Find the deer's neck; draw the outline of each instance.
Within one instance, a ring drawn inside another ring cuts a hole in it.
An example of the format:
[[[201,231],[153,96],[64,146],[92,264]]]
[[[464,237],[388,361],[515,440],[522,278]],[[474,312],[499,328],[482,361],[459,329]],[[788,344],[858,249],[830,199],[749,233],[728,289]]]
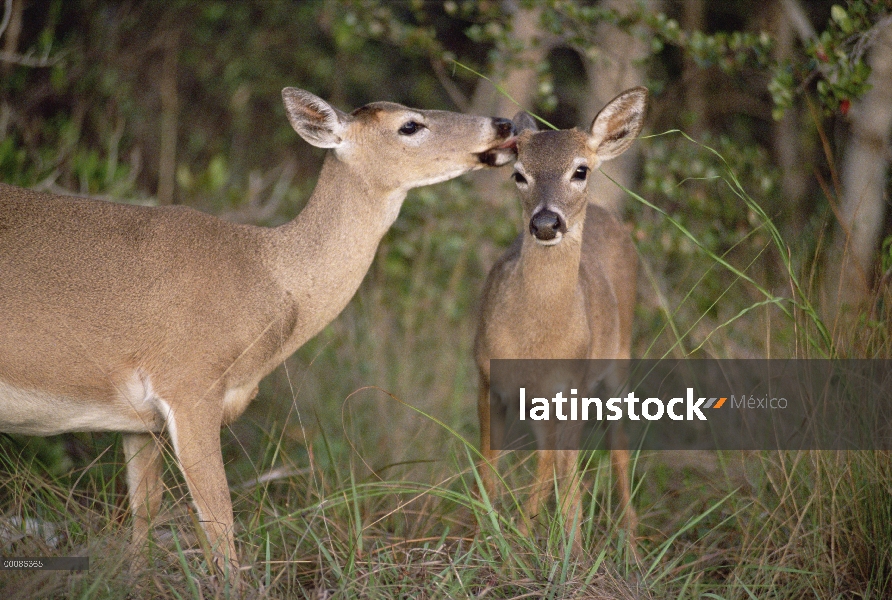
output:
[[[358,289],[373,260],[380,241],[397,216],[407,190],[381,190],[354,172],[330,152],[324,162],[316,188],[301,213],[292,221],[274,230],[272,269],[282,288],[290,294],[297,311],[296,327],[287,344],[286,353],[292,352],[330,323],[345,307]]]
[[[534,303],[556,319],[575,318],[575,313],[581,309],[581,292],[579,284],[579,276],[581,252],[581,239],[567,239],[554,246],[543,246],[535,242],[531,236],[525,236],[521,250],[521,257],[518,275],[521,283],[521,292],[526,300]]]

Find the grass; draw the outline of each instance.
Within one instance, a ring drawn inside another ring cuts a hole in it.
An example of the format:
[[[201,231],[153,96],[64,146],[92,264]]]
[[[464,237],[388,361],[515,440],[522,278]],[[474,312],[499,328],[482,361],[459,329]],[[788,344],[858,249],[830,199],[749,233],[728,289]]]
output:
[[[268,598],[552,598],[877,599],[892,596],[892,460],[885,452],[667,452],[634,454],[633,492],[641,524],[638,554],[632,553],[621,531],[607,453],[586,455],[582,556],[573,555],[558,509],[539,519],[529,534],[521,533],[518,507],[531,480],[531,456],[517,453],[506,461],[505,480],[512,493],[495,500],[476,495],[476,374],[471,357],[475,298],[496,250],[513,236],[516,207],[475,204],[461,182],[422,191],[408,201],[394,231],[384,241],[372,270],[347,311],[262,384],[261,395],[224,435],[224,451],[236,515],[237,537],[249,597]],[[164,505],[145,566],[134,563],[126,548],[129,531],[121,451],[110,434],[64,438],[85,457],[65,468],[33,438],[8,438],[0,446],[0,522],[14,527],[0,530],[3,556],[90,556],[90,570],[85,573],[4,571],[0,576],[0,598],[225,598],[228,594],[209,572],[179,474],[169,469]],[[703,279],[724,268],[748,294],[743,305],[680,322],[697,289],[664,292],[645,274],[639,287],[658,300],[658,319],[640,319],[636,341],[637,355],[655,356],[695,350],[734,357],[732,329],[771,332],[771,340],[752,335],[748,351],[765,356],[779,337],[802,343],[787,355],[845,355],[820,319],[772,221],[761,212],[761,226],[777,249],[792,290],[788,298],[761,285],[745,264],[701,246],[712,262]],[[875,348],[874,356],[888,356],[883,317],[876,315],[860,329],[852,348]],[[758,208],[731,172],[715,185],[730,185],[755,212]],[[712,303],[730,303],[730,289],[718,299]]]
[[[461,457],[457,451],[441,467],[442,478],[433,482],[358,477],[355,469],[313,472],[238,487],[234,495],[245,579],[255,597],[372,598],[542,597],[547,598],[887,598],[892,560],[892,464],[886,455],[872,452],[734,453],[655,453],[639,456],[636,465],[636,502],[643,525],[638,557],[632,556],[616,527],[618,516],[611,502],[607,458],[594,456],[587,472],[586,518],[582,524],[586,555],[574,556],[558,510],[526,536],[519,533],[515,507],[509,496],[495,503],[474,496],[472,468],[449,463]],[[40,535],[23,536],[3,553],[8,556],[91,556],[91,570],[83,574],[6,572],[0,581],[3,598],[226,597],[214,584],[194,535],[193,522],[179,489],[170,493],[150,551],[150,566],[132,572],[126,546],[128,525],[117,499],[100,488],[82,490],[78,502],[64,503],[67,490],[33,475],[20,475],[8,484],[22,490],[19,505],[28,520],[58,524],[63,534],[54,548]],[[510,483],[522,482],[525,463],[520,461]]]

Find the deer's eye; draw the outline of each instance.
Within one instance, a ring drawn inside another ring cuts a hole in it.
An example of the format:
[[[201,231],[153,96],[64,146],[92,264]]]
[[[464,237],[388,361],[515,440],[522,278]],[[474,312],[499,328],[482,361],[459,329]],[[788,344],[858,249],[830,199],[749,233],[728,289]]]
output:
[[[590,169],[585,166],[581,166],[576,169],[571,177],[574,180],[585,181],[588,173]]]
[[[400,127],[398,131],[400,135],[413,135],[422,129],[424,126],[414,121],[409,121]]]
[[[521,183],[525,184],[527,183],[527,179],[521,174],[516,171],[512,173],[511,178],[517,183],[521,184]]]

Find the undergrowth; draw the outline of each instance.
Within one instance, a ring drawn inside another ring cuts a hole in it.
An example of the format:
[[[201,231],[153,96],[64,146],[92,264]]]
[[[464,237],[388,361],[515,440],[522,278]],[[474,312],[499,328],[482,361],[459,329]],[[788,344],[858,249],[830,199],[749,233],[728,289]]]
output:
[[[585,553],[576,555],[557,507],[524,531],[521,507],[531,480],[531,456],[517,452],[507,461],[506,482],[511,493],[491,499],[476,493],[476,374],[471,357],[475,303],[485,272],[488,244],[507,245],[515,230],[516,207],[475,203],[465,183],[455,182],[411,195],[353,304],[331,325],[261,385],[261,395],[240,420],[224,432],[224,454],[233,495],[246,596],[262,598],[798,598],[877,599],[892,596],[892,461],[886,452],[638,452],[633,457],[633,494],[641,525],[634,549],[621,529],[607,453],[586,455],[581,529]],[[2,572],[0,594],[4,598],[201,598],[233,595],[214,578],[197,541],[183,483],[169,459],[165,500],[144,565],[130,555],[122,454],[114,435],[78,435],[47,441],[7,436],[0,443],[0,542],[4,556],[90,556],[89,572]],[[670,224],[705,260],[702,271],[686,274],[693,285],[675,290],[643,249],[639,293],[649,314],[638,322],[636,356],[711,356],[733,358],[756,356],[889,358],[887,298],[879,298],[845,338],[835,337],[815,306],[805,259],[794,256],[775,226],[727,165],[713,178],[696,184],[721,186],[753,215],[752,227],[720,251],[640,194],[635,211]],[[765,286],[754,265],[768,252],[784,285]],[[736,246],[756,240],[756,252],[734,252]],[[718,289],[706,284],[718,276],[726,284]]]

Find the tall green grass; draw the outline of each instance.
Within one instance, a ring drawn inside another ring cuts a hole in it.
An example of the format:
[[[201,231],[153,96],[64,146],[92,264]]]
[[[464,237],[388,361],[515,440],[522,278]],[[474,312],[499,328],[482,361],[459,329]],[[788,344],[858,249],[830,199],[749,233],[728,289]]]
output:
[[[513,197],[503,206],[475,201],[465,183],[453,182],[411,196],[354,301],[337,320],[262,384],[261,395],[224,435],[224,452],[236,510],[237,536],[249,596],[261,598],[716,598],[727,599],[884,598],[892,595],[892,461],[882,452],[665,452],[634,455],[634,500],[641,522],[637,555],[622,536],[607,453],[594,453],[584,458],[584,514],[580,524],[586,553],[575,556],[559,510],[553,510],[524,535],[519,507],[532,480],[530,455],[517,453],[506,460],[505,481],[511,492],[496,500],[476,494],[476,374],[471,355],[476,301],[487,267],[519,227]],[[172,467],[165,478],[170,486],[145,566],[136,566],[126,549],[129,531],[121,452],[115,445],[103,454],[109,436],[86,437],[98,462],[50,476],[25,437],[0,443],[0,521],[19,533],[2,533],[3,556],[91,556],[89,572],[0,572],[0,598],[223,598],[229,592],[217,583],[197,542],[182,480]],[[882,311],[869,317],[851,347],[830,335],[815,306],[808,278],[775,225],[729,169],[701,185],[727,186],[758,218],[757,226],[782,259],[787,295],[763,285],[752,262],[739,263],[733,253],[718,253],[683,226],[676,231],[697,246],[709,265],[695,279],[702,282],[722,272],[734,282],[705,303],[721,309],[690,313],[704,302],[699,285],[674,289],[642,253],[641,303],[659,316],[639,319],[635,347],[642,356],[712,354],[727,357],[778,354],[778,339],[790,339],[787,356],[843,356],[873,348],[872,356],[890,358]],[[674,218],[640,195],[631,195],[661,219]],[[52,526],[59,536],[37,531]]]

